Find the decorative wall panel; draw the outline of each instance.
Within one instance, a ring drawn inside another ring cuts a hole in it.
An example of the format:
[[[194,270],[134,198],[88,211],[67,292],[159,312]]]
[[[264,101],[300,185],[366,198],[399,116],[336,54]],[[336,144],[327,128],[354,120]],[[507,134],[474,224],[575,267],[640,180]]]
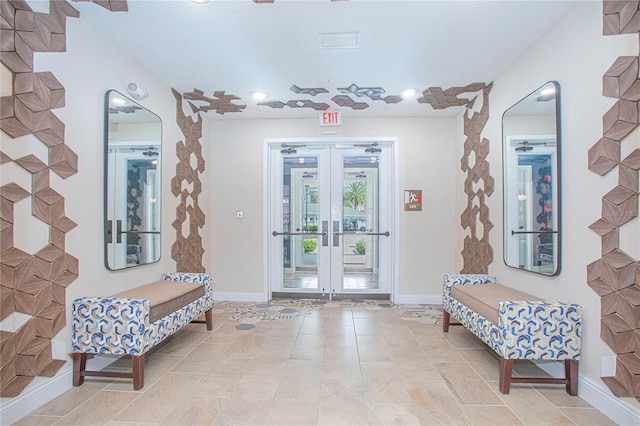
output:
[[[461,224],[464,230],[469,229],[469,235],[465,236],[462,254],[463,260],[463,266],[461,273],[487,274],[489,265],[493,260],[493,249],[489,242],[489,231],[494,227],[489,218],[489,209],[486,203],[486,198],[491,196],[495,187],[495,180],[490,174],[490,165],[486,158],[489,153],[489,140],[480,136],[489,118],[489,95],[493,84],[473,83],[463,87],[454,87],[444,90],[435,86],[424,91],[417,102],[430,104],[434,109],[442,109],[458,106],[464,106],[464,133],[466,137],[463,156],[461,160],[461,169],[468,174],[464,184],[464,191],[467,196],[467,206],[461,216]],[[476,93],[482,91],[482,105],[479,111],[474,112],[473,107],[477,99],[477,95],[470,99],[457,97],[466,93]]]
[[[590,225],[590,229],[601,237],[601,251],[602,257],[587,266],[588,285],[601,297],[601,337],[616,354],[616,376],[601,378],[616,396],[632,396],[640,401],[640,260],[634,259],[620,248],[620,236],[629,222],[638,221],[640,174],[640,147],[622,159],[622,146],[630,133],[640,125],[640,85],[639,70],[640,56],[618,57],[602,78],[603,96],[618,100],[603,116],[603,137],[588,150],[588,168],[602,177],[617,169],[618,173],[618,184],[602,198],[602,217]],[[638,1],[603,1],[603,35],[636,34],[640,32],[640,7]]]
[[[0,396],[5,397],[17,396],[37,376],[51,377],[65,364],[66,360],[52,359],[51,340],[66,326],[66,288],[77,278],[79,271],[78,259],[65,251],[66,234],[77,225],[65,214],[65,198],[50,186],[51,171],[64,178],[74,175],[78,168],[78,157],[65,143],[65,126],[51,110],[65,106],[65,89],[51,72],[33,72],[34,52],[64,52],[66,48],[66,17],[78,17],[79,13],[65,1],[51,1],[49,13],[34,12],[25,1],[17,0],[0,2],[0,26],[2,33],[0,60],[13,75],[12,95],[0,97],[0,129],[12,139],[32,135],[48,148],[47,163],[32,153],[16,159],[4,152],[0,152],[0,167],[14,163],[29,174],[32,188],[24,188],[14,182],[3,183],[0,187],[0,321],[16,314],[26,319],[17,330],[0,332]],[[25,219],[14,214],[16,203],[31,202],[32,216],[48,226],[48,243],[34,253],[28,253],[16,247],[15,225]]]
[[[176,239],[171,248],[171,257],[177,262],[176,271],[181,272],[206,272],[202,262],[204,250],[199,230],[205,226],[205,215],[199,204],[199,196],[202,191],[202,184],[199,175],[205,171],[205,161],[202,155],[202,147],[200,141],[202,134],[202,118],[197,112],[206,110],[195,106],[192,101],[188,103],[195,114],[196,120],[186,115],[183,109],[183,100],[201,101],[207,99],[200,90],[184,94],[184,98],[180,93],[172,89],[177,104],[176,115],[177,123],[186,140],[177,142],[176,153],[178,160],[176,167],[176,174],[171,181],[171,192],[181,200],[176,210],[176,219],[172,224],[176,231]]]

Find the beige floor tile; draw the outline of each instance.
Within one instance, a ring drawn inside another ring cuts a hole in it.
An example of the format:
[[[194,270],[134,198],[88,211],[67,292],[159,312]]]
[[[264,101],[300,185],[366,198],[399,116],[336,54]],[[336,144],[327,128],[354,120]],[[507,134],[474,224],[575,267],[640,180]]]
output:
[[[367,405],[369,425],[408,425],[420,425],[421,423],[419,418],[415,413],[410,404],[371,404]]]
[[[162,423],[164,425],[208,425],[212,424],[218,414],[222,409],[219,399],[214,397],[195,396],[191,396],[186,398],[172,410]]]
[[[509,394],[499,394],[500,398],[524,424],[538,425],[542,424],[565,425],[574,424],[568,417],[534,389],[530,386],[512,386]]]
[[[201,377],[200,375],[178,373],[170,372],[165,375],[153,385],[147,389],[135,400],[117,415],[114,420],[130,422],[148,422],[157,423],[162,422],[165,418],[189,392],[191,386],[199,381]]]
[[[512,426],[521,425],[523,424],[507,406],[464,406],[463,408],[466,413],[469,420],[472,425]]]
[[[293,426],[308,425],[315,425],[317,421],[318,408],[318,404],[314,402],[305,402],[293,404],[285,400],[280,401],[275,401],[269,409],[264,424],[267,425],[280,425],[284,426],[289,425]]]
[[[197,329],[193,328],[180,331],[175,334],[167,344],[161,347],[157,352],[168,355],[185,355],[191,352],[192,350],[209,336],[211,332],[206,332],[206,327],[202,324],[197,324],[198,328]]]
[[[443,336],[442,327],[440,324],[426,324],[415,321],[411,322],[407,322],[407,326],[410,330],[414,336]]]
[[[230,345],[228,344],[218,344],[202,343],[172,368],[171,372],[198,374],[207,374],[215,368],[217,364],[217,360],[223,356]]]
[[[592,408],[592,406],[580,397],[572,396],[567,393],[564,385],[554,385],[532,384],[533,387],[556,407],[571,408]]]
[[[577,425],[588,426],[613,426],[617,424],[614,422],[601,412],[593,408],[560,408],[560,411],[570,419]]]
[[[325,335],[306,334],[300,334],[290,354],[291,359],[297,360],[314,361],[322,362],[324,358],[326,337]]]
[[[408,391],[411,403],[422,424],[467,424],[468,421],[464,411],[443,379],[438,380],[418,381],[408,383],[410,387]]]
[[[268,409],[257,409],[244,407],[242,408],[223,408],[221,412],[216,417],[212,424],[216,426],[240,426],[265,425]]]
[[[72,388],[36,410],[32,414],[40,416],[64,416],[95,395],[111,383],[114,379],[95,378],[87,378],[82,386]]]
[[[346,374],[339,376],[323,376],[321,382],[320,399],[340,399],[345,401],[358,400],[362,400],[365,390],[365,386],[360,376],[359,370],[350,374]]]
[[[254,358],[261,348],[262,348],[265,337],[261,335],[251,334],[240,335],[234,342],[232,342],[224,352],[224,356],[230,358],[238,358],[247,359]]]
[[[299,331],[300,334],[321,335],[326,335],[328,328],[328,321],[322,318],[309,316],[305,317]]]
[[[487,384],[468,364],[454,363],[441,363],[436,365],[440,374],[447,383],[459,402],[464,405],[502,405],[501,401],[493,391]]]
[[[459,349],[458,351],[463,357],[484,380],[499,380],[499,360],[490,350],[483,348],[476,349]]]
[[[289,400],[313,402],[317,402],[319,398],[322,379],[322,364],[312,361],[307,361],[291,360],[286,371],[283,375],[274,400]]]
[[[384,336],[384,333],[380,326],[378,321],[365,317],[366,318],[355,317],[354,322],[355,332],[357,336]]]
[[[445,362],[450,363],[465,362],[464,360],[455,348],[442,336],[416,336],[416,340],[421,346],[428,357],[434,362]]]
[[[150,356],[146,357],[144,369],[144,387],[149,387],[158,380],[165,374],[177,365],[183,358],[182,356],[171,355],[167,355],[160,353],[155,353]],[[106,387],[106,390],[129,391],[133,391],[133,386],[132,379],[116,379],[115,381]]]
[[[220,397],[230,397],[239,385],[242,378],[242,374],[232,375],[218,374],[220,375],[204,375],[196,382],[192,384],[188,391],[189,395]]]
[[[137,393],[127,392],[102,391],[83,403],[70,413],[61,419],[56,425],[64,426],[71,425],[80,425],[84,426],[95,425],[102,425],[113,419],[121,410],[127,406],[139,396]]]
[[[361,398],[353,398],[346,400],[342,398],[321,398],[318,406],[317,425],[322,426],[359,425],[369,425],[367,407],[363,399]]]
[[[12,424],[12,426],[48,426],[53,424],[62,418],[57,416],[45,416],[31,415],[27,415],[18,421]]]
[[[451,327],[447,333],[443,333],[443,335],[452,346],[457,349],[483,349],[487,346],[466,329],[462,328],[455,327]]]

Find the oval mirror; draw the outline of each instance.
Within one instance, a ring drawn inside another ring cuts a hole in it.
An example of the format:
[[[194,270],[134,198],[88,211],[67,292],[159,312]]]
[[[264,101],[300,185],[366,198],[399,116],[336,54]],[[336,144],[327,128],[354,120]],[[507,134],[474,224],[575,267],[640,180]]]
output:
[[[160,219],[161,215],[161,148],[162,126],[160,118],[148,110],[115,90],[109,90],[105,97],[105,174],[104,185],[105,207],[105,264],[108,270],[117,270],[156,262],[160,259],[161,247]]]
[[[561,212],[560,193],[560,90],[558,82],[552,81],[540,87],[507,110],[502,117],[503,141],[504,234],[504,261],[509,266],[545,275],[554,276],[560,273],[560,244],[561,240],[560,223]]]

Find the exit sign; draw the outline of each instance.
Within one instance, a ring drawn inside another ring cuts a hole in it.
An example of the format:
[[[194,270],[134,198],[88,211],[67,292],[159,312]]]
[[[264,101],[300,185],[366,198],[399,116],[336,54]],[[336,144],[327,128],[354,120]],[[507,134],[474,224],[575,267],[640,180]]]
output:
[[[338,111],[322,111],[319,117],[320,126],[341,126],[341,113]]]

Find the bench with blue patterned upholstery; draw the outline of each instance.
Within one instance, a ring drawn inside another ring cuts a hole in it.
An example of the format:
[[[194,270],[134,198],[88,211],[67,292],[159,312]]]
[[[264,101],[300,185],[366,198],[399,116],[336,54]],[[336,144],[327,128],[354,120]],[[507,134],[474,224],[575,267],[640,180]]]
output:
[[[74,368],[73,381],[74,387],[82,384],[85,376],[118,377],[132,378],[134,390],[140,390],[144,384],[144,357],[149,350],[191,322],[200,322],[196,319],[204,313],[207,330],[212,330],[212,314],[211,309],[213,305],[211,277],[207,274],[199,273],[168,273],[163,275],[162,280],[127,290],[108,297],[82,297],[73,301],[72,347]],[[132,372],[94,371],[86,370],[86,361],[89,354],[128,355],[132,360]]]
[[[497,353],[500,358],[500,392],[509,393],[511,383],[550,383],[565,384],[567,393],[577,396],[578,388],[578,363],[580,358],[581,342],[582,309],[580,305],[547,301],[497,283],[495,277],[481,274],[445,275],[443,290],[443,331],[448,332],[451,315]],[[565,378],[539,377],[512,377],[513,360],[555,360],[564,362]]]

